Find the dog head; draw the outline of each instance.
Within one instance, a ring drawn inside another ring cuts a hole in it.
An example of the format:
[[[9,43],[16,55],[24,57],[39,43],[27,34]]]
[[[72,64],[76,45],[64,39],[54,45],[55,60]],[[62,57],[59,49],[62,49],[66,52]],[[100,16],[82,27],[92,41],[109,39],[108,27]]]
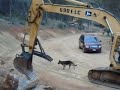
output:
[[[58,63],[59,64],[62,62],[59,60]]]

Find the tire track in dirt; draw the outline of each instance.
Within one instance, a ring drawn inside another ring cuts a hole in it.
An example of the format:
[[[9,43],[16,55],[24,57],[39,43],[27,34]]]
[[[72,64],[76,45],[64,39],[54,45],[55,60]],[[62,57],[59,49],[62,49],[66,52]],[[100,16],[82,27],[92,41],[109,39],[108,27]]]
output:
[[[35,57],[34,60],[34,65],[36,70],[39,75],[40,70],[45,71],[46,71],[46,75],[47,73],[48,75],[52,73],[54,76],[54,78],[58,77],[59,78],[65,78],[73,81],[73,86],[77,81],[77,85],[82,87],[82,85],[86,87],[86,88],[91,87],[95,90],[118,90],[116,89],[115,89],[103,86],[90,83],[87,77],[87,74],[89,70],[94,68],[99,67],[109,66],[109,50],[108,52],[109,44],[104,42],[107,42],[108,39],[104,38],[102,38],[102,40],[106,40],[103,42],[103,52],[100,54],[92,53],[90,54],[84,53],[80,50],[78,48],[78,39],[80,35],[81,34],[76,34],[72,35],[68,35],[64,37],[54,38],[47,40],[43,41],[42,44],[43,48],[45,48],[45,50],[48,54],[52,56],[54,60],[50,63],[42,59]],[[63,60],[71,60],[77,64],[79,64],[78,65],[75,70],[71,68],[69,71],[67,68],[66,66],[66,70],[62,70],[62,66],[58,65],[57,66],[57,62],[60,60],[58,59]],[[78,89],[73,88],[70,90],[76,90]],[[49,78],[49,81],[53,79],[51,78]],[[87,89],[85,90],[89,90],[91,89]],[[57,86],[59,83],[58,81]],[[43,74],[42,74],[43,76],[45,75]],[[68,81],[67,81],[68,83],[70,82]],[[80,84],[80,85],[78,84],[79,82]],[[106,48],[107,46],[107,50]],[[69,87],[68,85],[67,87]],[[64,80],[63,81],[64,83]]]

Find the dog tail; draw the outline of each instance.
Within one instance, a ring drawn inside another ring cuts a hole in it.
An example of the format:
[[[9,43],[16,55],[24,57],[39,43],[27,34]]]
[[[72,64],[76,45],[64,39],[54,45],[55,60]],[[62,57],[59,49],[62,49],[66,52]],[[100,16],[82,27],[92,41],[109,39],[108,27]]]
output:
[[[74,64],[74,66],[77,66],[77,64]]]
[[[77,64],[71,63],[75,66],[77,66]]]
[[[74,65],[77,66],[77,65],[78,64]]]

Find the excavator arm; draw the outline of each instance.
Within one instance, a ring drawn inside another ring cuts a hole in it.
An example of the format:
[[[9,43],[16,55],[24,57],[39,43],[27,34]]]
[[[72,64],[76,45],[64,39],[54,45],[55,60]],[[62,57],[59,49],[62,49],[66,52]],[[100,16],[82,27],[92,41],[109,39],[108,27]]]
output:
[[[45,53],[38,39],[37,38],[37,33],[39,28],[40,22],[41,24],[43,12],[48,12],[61,14],[71,16],[78,18],[81,18],[94,21],[99,23],[110,29],[111,32],[114,36],[113,44],[112,44],[110,52],[110,67],[109,67],[106,69],[101,68],[97,69],[90,70],[90,71],[88,74],[88,78],[91,80],[95,80],[102,79],[101,80],[102,82],[103,78],[101,79],[101,74],[103,77],[104,75],[103,71],[104,72],[108,74],[107,77],[109,77],[109,81],[109,82],[113,82],[113,80],[116,84],[116,81],[110,78],[109,76],[114,76],[115,73],[118,77],[120,74],[120,72],[116,71],[116,70],[120,69],[120,64],[116,62],[115,58],[115,50],[120,44],[120,23],[118,19],[113,15],[111,13],[104,11],[106,10],[101,9],[97,9],[92,7],[91,5],[80,2],[73,0],[66,0],[64,1],[69,1],[72,3],[79,5],[79,6],[66,5],[56,4],[45,4],[43,0],[32,0],[31,6],[28,13],[28,24],[29,30],[28,28],[27,33],[29,33],[29,45],[24,44],[21,44],[22,48],[22,52],[19,56],[18,54],[14,60],[14,65],[17,70],[24,74],[30,79],[32,79],[32,77],[35,77],[35,73],[33,73],[32,61],[33,55],[36,55],[44,58],[48,60],[48,61],[52,61],[53,60],[50,56]],[[34,50],[34,49],[36,45],[39,45],[40,49],[40,52]],[[25,50],[26,45],[29,49],[29,50],[27,53]],[[120,84],[119,80],[117,83],[119,83]],[[104,81],[107,79],[105,78],[103,79],[105,79]],[[111,72],[113,73],[110,73]],[[96,76],[98,77],[95,77]]]
[[[39,0],[32,0],[30,8],[28,12],[28,20],[27,18],[28,24],[27,29],[24,36],[23,41],[21,45],[22,49],[22,53],[20,54],[16,54],[16,56],[13,63],[16,69],[23,74],[27,76],[26,77],[29,79],[27,80],[35,80],[36,82],[37,76],[33,70],[32,62],[33,56],[34,55],[41,57],[51,62],[53,59],[48,55],[47,55],[42,47],[42,46],[37,37],[37,31],[38,33],[40,23],[41,23],[43,11],[41,7],[40,6],[42,2],[43,4],[43,1]],[[29,41],[29,44],[25,44],[25,38],[28,33],[29,38],[28,43]],[[37,46],[38,44],[40,51],[36,51],[35,48],[36,44]],[[35,82],[32,86],[31,84],[31,88],[34,84],[36,84]],[[26,51],[26,50],[27,47],[27,50],[30,50],[28,51]]]

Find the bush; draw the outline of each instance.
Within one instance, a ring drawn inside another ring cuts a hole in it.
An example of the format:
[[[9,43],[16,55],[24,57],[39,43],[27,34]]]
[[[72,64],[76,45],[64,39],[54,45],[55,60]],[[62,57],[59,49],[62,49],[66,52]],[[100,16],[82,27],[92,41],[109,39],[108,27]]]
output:
[[[105,28],[104,27],[103,25],[98,23],[94,23],[94,26],[101,28]]]
[[[65,22],[61,21],[54,20],[48,19],[44,21],[43,20],[42,25],[43,25],[49,28],[56,29],[64,29],[68,28],[68,26]]]
[[[55,26],[60,29],[66,29],[67,27],[67,26],[64,22],[60,21],[57,21]]]

